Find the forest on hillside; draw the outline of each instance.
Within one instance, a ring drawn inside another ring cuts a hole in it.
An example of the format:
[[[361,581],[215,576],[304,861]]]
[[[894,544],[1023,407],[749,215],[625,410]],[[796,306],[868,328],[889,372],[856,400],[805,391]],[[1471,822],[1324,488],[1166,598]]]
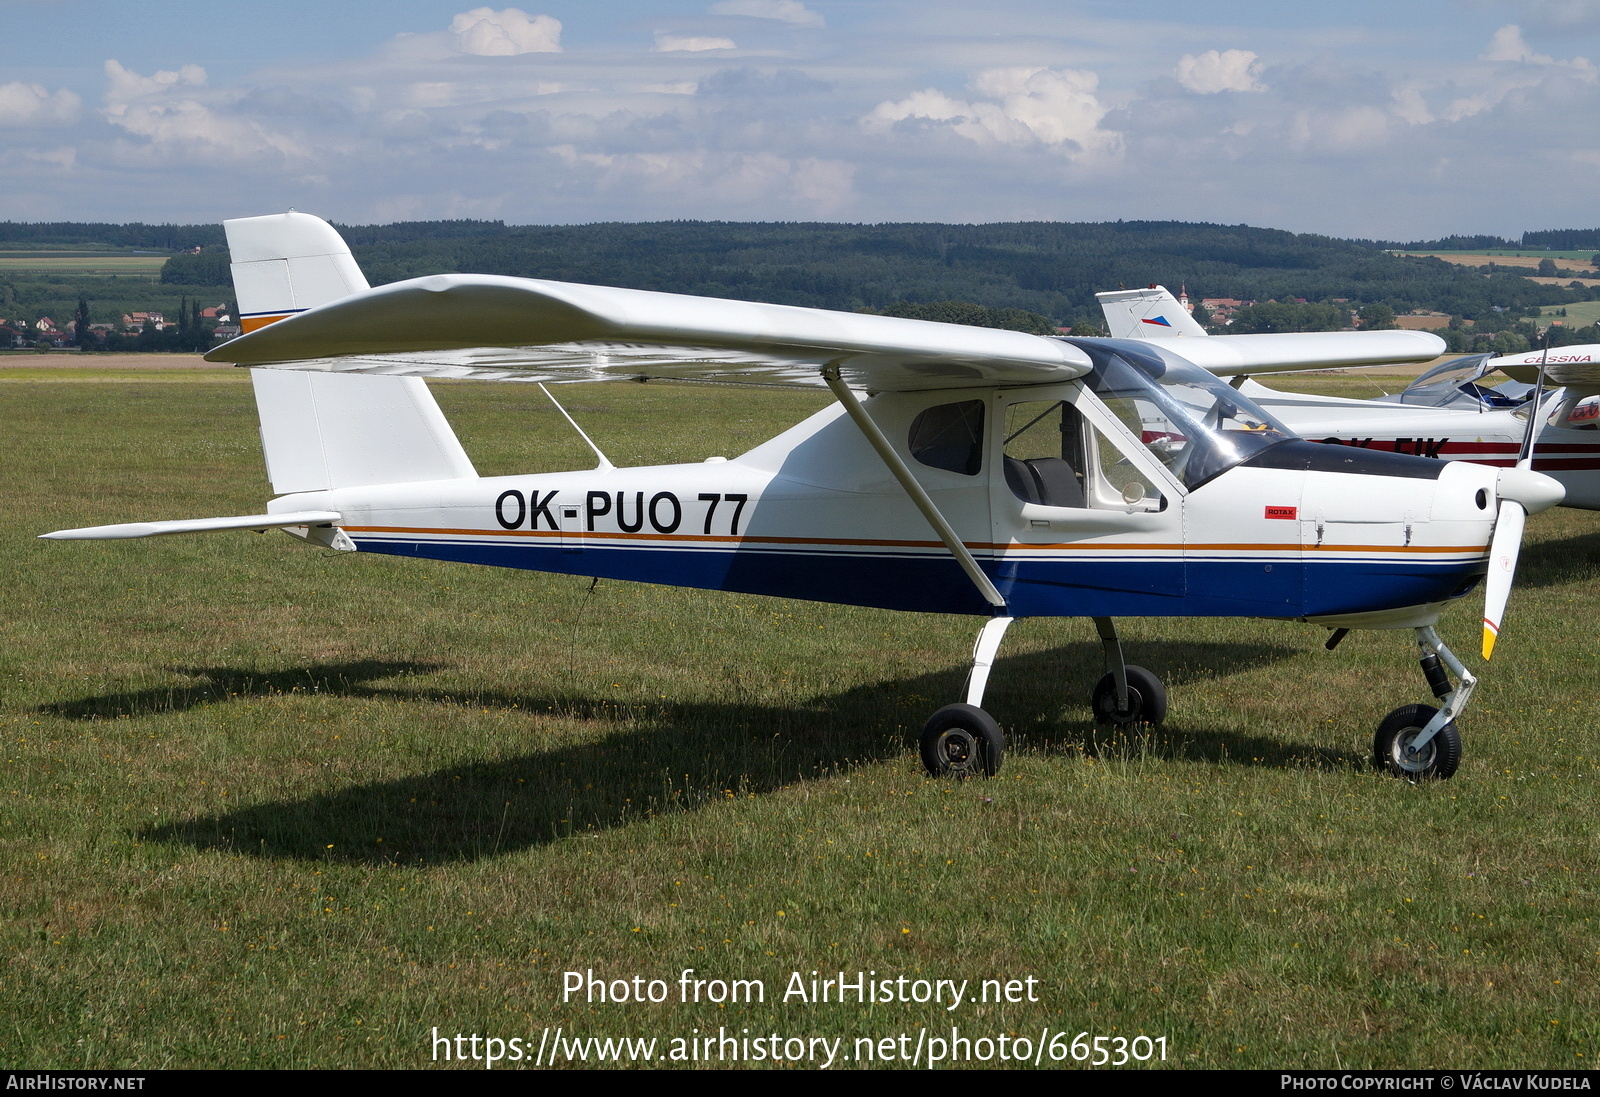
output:
[[[1508,270],[1477,270],[1436,259],[1388,255],[1389,242],[1355,241],[1262,228],[1176,222],[905,224],[674,222],[515,227],[494,221],[436,221],[339,227],[373,284],[444,271],[513,275],[844,310],[882,310],[910,303],[963,302],[1042,315],[1064,326],[1100,323],[1095,291],[1155,283],[1188,290],[1189,297],[1384,306],[1398,314],[1422,308],[1497,324],[1503,316],[1600,297],[1600,289],[1538,284]],[[0,317],[71,317],[81,297],[96,321],[134,309],[159,309],[176,314],[182,302],[222,303],[232,300],[220,225],[0,224],[0,249],[93,247],[200,251],[172,254],[155,283],[128,276],[78,276],[0,269]]]

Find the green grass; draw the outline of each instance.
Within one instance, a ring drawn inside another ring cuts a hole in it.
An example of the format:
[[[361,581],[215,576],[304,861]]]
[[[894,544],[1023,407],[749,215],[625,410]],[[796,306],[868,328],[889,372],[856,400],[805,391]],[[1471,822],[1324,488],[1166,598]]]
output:
[[[1547,326],[1551,319],[1559,319],[1566,328],[1578,328],[1600,322],[1600,301],[1575,302],[1564,306],[1545,306],[1541,309],[1540,326]],[[1556,314],[1564,309],[1566,313],[1564,317]]]
[[[7,255],[0,252],[0,272],[36,272],[54,274],[79,273],[118,274],[148,274],[153,278],[158,275],[168,256],[98,255],[45,256],[41,255]]]
[[[695,1030],[875,1038],[919,1031],[1168,1037],[1169,1065],[1227,1067],[1587,1067],[1597,1053],[1596,792],[1590,615],[1600,556],[1595,515],[1561,510],[1536,517],[1498,654],[1463,725],[1467,757],[1453,781],[1415,788],[1369,770],[1370,731],[1389,708],[1427,698],[1406,633],[1357,633],[1329,654],[1320,628],[1262,621],[1127,620],[1128,657],[1165,677],[1173,710],[1161,732],[1128,737],[1095,730],[1085,702],[1101,661],[1086,621],[1023,621],[1007,640],[987,698],[1012,743],[1001,778],[956,785],[923,777],[913,739],[928,711],[957,697],[976,622],[380,557],[325,554],[271,533],[63,545],[32,536],[61,526],[256,511],[266,494],[248,389],[230,380],[111,378],[5,384],[6,558],[0,591],[0,1041],[7,1067],[415,1067],[430,1064],[430,1031],[537,1039],[545,1025],[573,1034],[685,1037]],[[582,423],[619,464],[735,454],[821,404],[812,394],[616,384],[559,390]],[[590,459],[535,389],[463,382],[435,389],[484,473],[588,466]],[[788,973],[844,970],[940,979],[1037,978],[1039,1002],[961,1006],[783,1004]],[[682,969],[767,982],[765,1005],[562,1003],[563,971],[677,981]],[[1477,645],[1476,596],[1448,614],[1442,632],[1464,653]],[[1359,378],[1299,381],[1347,391]]]

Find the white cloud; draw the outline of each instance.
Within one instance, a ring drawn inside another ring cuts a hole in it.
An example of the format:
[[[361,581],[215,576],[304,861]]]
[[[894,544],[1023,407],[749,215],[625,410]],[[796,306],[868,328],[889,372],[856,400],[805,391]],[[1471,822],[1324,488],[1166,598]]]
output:
[[[900,101],[879,103],[861,122],[869,132],[885,132],[901,121],[918,120],[948,124],[956,133],[980,144],[995,143],[1019,147],[1041,144],[1066,151],[1073,146],[1082,157],[1113,155],[1120,149],[1120,134],[1098,128],[1108,109],[1097,97],[1098,77],[1093,73],[1069,69],[1013,67],[984,71],[971,80],[972,89],[991,98],[971,102],[955,99],[935,89],[924,89]]]
[[[41,85],[12,82],[0,86],[0,125],[34,125],[71,122],[76,120],[81,103],[80,97],[65,89],[50,94]]]
[[[1435,118],[1419,88],[1413,85],[1406,85],[1394,88],[1391,95],[1392,101],[1391,109],[1396,116],[1409,123],[1415,125],[1432,123]]]
[[[233,161],[257,159],[264,154],[275,157],[306,157],[307,151],[291,139],[268,130],[252,120],[222,114],[192,97],[179,97],[173,93],[205,85],[206,73],[200,66],[189,64],[176,71],[159,71],[148,78],[125,68],[113,59],[105,62],[107,82],[104,113],[107,121],[158,146],[186,146],[204,159]]]
[[[563,24],[549,15],[530,16],[520,9],[510,7],[499,12],[486,6],[458,14],[451,20],[450,29],[456,47],[461,53],[480,56],[511,56],[529,53],[545,53],[562,52],[560,37]]]
[[[713,50],[731,50],[737,48],[736,43],[726,37],[692,36],[677,36],[662,33],[655,36],[655,52],[695,52]]]
[[[1258,78],[1262,67],[1257,54],[1246,50],[1231,49],[1226,51],[1211,50],[1198,55],[1184,55],[1177,64],[1176,77],[1182,85],[1192,91],[1202,94],[1213,94],[1225,91],[1260,92],[1267,90]]]
[[[118,114],[129,101],[165,93],[182,85],[199,86],[206,84],[206,71],[198,65],[188,64],[175,71],[160,70],[148,78],[125,68],[113,59],[105,61],[104,68],[108,81],[104,96],[108,110]]]
[[[822,15],[808,8],[797,0],[719,0],[708,9],[715,14],[741,16],[781,21],[800,26],[823,27],[825,23]]]
[[[1520,27],[1513,24],[1502,27],[1493,34],[1489,45],[1479,59],[1486,61],[1505,61],[1544,64],[1550,64],[1555,61],[1552,57],[1536,54],[1523,39]]]
[[[697,150],[650,153],[605,153],[582,150],[570,144],[547,149],[570,168],[595,173],[595,183],[602,191],[621,190],[723,203],[738,211],[774,201],[814,216],[829,216],[846,207],[853,197],[855,166],[847,162],[814,158],[789,158],[769,152],[719,153]]]
[[[1593,67],[1587,59],[1578,56],[1566,61],[1559,61],[1548,55],[1536,53],[1526,42],[1518,25],[1512,24],[1502,27],[1494,33],[1488,46],[1478,60],[1493,62],[1512,62],[1535,65],[1559,65],[1590,71]]]

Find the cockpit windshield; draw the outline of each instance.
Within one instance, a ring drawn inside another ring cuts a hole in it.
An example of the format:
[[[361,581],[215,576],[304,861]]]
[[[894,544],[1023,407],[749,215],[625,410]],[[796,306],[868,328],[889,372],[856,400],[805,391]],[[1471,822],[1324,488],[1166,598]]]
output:
[[[1398,401],[1404,404],[1429,407],[1444,407],[1462,404],[1481,409],[1514,407],[1520,404],[1532,387],[1512,382],[1493,389],[1482,383],[1485,377],[1497,371],[1498,367],[1489,364],[1492,354],[1480,354],[1455,359],[1440,365],[1422,374],[1405,389]],[[1526,392],[1510,392],[1509,389],[1526,389]]]
[[[1174,352],[1142,342],[1103,339],[1097,340],[1069,340],[1089,355],[1095,367],[1084,383],[1179,481],[1191,490],[1269,447],[1299,436],[1212,374],[1182,359]]]

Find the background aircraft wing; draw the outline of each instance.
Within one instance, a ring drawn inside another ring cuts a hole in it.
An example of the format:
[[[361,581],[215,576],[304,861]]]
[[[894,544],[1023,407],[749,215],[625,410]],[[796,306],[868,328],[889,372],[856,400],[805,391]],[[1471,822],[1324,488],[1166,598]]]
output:
[[[1430,332],[1403,330],[1347,332],[1315,332],[1213,336],[1183,340],[1180,351],[1183,357],[1221,377],[1321,369],[1418,363],[1432,360],[1446,352],[1446,342]]]
[[[1426,362],[1446,352],[1446,343],[1426,332],[1394,330],[1362,332],[1261,334],[1209,336],[1164,286],[1096,293],[1111,336],[1147,340],[1170,340],[1183,337],[1181,356],[1220,376]]]
[[[1561,386],[1592,392],[1600,390],[1600,344],[1586,344],[1554,347],[1492,358],[1487,364],[1500,370],[1515,380],[1528,384],[1535,383],[1541,363],[1544,367],[1546,385]]]
[[[510,277],[454,274],[414,279],[356,293],[272,324],[212,350],[206,360],[290,369],[554,382],[654,378],[822,385],[819,368],[832,362],[851,385],[881,391],[1039,383],[1069,380],[1089,372],[1088,356],[1065,341],[1018,332],[879,316]]]

